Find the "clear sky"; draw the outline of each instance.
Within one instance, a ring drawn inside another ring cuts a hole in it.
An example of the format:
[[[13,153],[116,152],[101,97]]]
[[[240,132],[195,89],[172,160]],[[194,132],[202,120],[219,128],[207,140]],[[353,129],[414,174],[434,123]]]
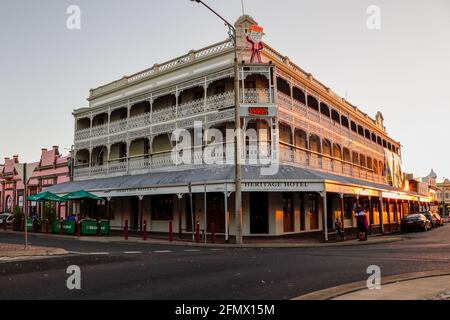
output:
[[[86,106],[89,89],[147,68],[175,57],[224,39],[227,31],[222,24],[204,8],[188,0],[0,0],[0,158],[18,153],[22,162],[39,160],[40,148],[59,145],[62,151],[73,144],[74,123],[71,112],[76,108]],[[450,0],[245,0],[245,12],[255,18],[265,29],[267,42],[342,96],[372,116],[379,110],[383,112],[388,132],[403,144],[404,170],[425,176],[433,167],[440,177],[450,177],[450,136],[448,126],[450,119]],[[240,0],[204,0],[233,22],[242,14]],[[69,16],[66,11],[70,5],[78,5],[81,10],[81,30],[69,30],[65,24]],[[369,17],[366,11],[371,4],[381,8],[381,30],[369,30],[366,23]]]

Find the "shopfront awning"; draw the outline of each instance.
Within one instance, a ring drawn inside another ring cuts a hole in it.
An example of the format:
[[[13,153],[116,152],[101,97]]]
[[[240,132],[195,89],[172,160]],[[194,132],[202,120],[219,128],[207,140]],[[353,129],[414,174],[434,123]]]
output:
[[[78,191],[72,192],[65,195],[60,198],[64,201],[85,200],[103,200],[102,198],[92,194],[84,190],[80,190]]]
[[[81,190],[85,190],[99,197],[114,197],[159,194],[184,194],[188,192],[188,183],[192,184],[194,193],[203,192],[205,183],[208,187],[207,192],[234,192],[234,166],[229,166],[208,167],[177,171],[154,172],[148,174],[95,179],[65,183],[52,186],[45,190],[61,195]],[[242,188],[243,192],[288,192],[292,191],[311,192],[327,191],[358,195],[369,195],[373,193],[379,195],[383,192],[399,194],[406,192],[390,186],[332,174],[299,167],[281,165],[278,171],[272,175],[262,175],[260,167],[245,165],[242,168],[243,183]],[[418,199],[418,195],[407,194]]]
[[[54,202],[62,202],[66,201],[64,200],[60,197],[48,191],[46,191],[41,193],[29,196],[27,199],[28,201],[37,202],[47,202],[45,201]]]

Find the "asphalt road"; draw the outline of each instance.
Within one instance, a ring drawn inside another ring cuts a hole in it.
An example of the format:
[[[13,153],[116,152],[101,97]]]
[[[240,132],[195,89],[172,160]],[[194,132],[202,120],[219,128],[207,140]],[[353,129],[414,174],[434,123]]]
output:
[[[427,233],[416,233],[408,234],[409,239],[396,243],[362,246],[283,249],[219,249],[126,243],[97,243],[31,236],[31,240],[34,245],[61,247],[71,252],[71,256],[31,261],[0,263],[0,299],[166,299],[235,300],[290,299],[306,293],[368,278],[366,272],[368,265],[379,265],[383,275],[388,275],[450,268],[450,225]],[[71,265],[80,265],[82,275],[81,290],[68,290],[66,286],[66,268]],[[0,234],[0,242],[21,243],[22,239],[17,235]]]

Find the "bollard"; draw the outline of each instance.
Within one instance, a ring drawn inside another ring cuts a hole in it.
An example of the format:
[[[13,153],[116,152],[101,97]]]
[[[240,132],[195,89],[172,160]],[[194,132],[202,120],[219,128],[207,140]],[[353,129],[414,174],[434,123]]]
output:
[[[125,220],[124,235],[125,240],[128,240],[128,220]]]
[[[3,217],[3,228],[6,232],[7,228],[7,222],[6,217]]]
[[[97,236],[101,236],[101,223],[99,219],[97,217]]]
[[[60,234],[63,235],[64,233],[64,222],[61,218],[60,227]]]
[[[196,229],[196,242],[199,243],[200,241],[200,224],[197,220]]]
[[[80,237],[81,235],[81,222],[78,220],[76,224],[76,231],[77,237]]]
[[[173,221],[169,221],[169,241],[172,242],[174,241],[173,228]]]
[[[148,237],[147,236],[147,222],[148,221],[144,220],[143,225],[143,240],[146,241],[147,241]]]
[[[46,234],[49,234],[49,221],[50,220],[46,219],[45,226]]]
[[[215,223],[211,223],[211,242],[214,243],[215,243]]]

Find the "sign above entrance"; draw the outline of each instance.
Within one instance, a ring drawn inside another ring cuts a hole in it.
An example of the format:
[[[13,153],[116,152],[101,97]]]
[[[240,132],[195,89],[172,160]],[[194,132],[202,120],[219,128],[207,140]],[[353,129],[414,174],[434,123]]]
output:
[[[262,105],[261,106],[257,105],[251,105],[241,104],[241,116],[246,117],[273,117],[277,116],[277,110],[276,105],[272,104]]]
[[[242,190],[246,192],[320,192],[324,190],[324,186],[323,183],[306,182],[286,181],[262,182],[255,181],[253,182],[242,182]]]

